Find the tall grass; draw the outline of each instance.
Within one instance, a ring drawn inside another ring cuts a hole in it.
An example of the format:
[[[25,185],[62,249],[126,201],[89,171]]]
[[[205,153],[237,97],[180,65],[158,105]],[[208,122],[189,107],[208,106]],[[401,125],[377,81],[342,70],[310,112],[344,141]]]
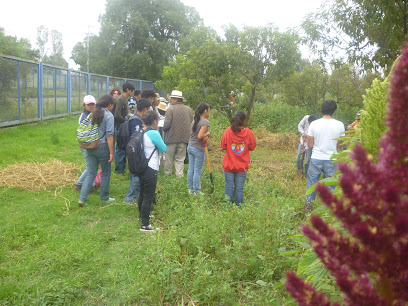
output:
[[[160,170],[157,192],[157,204],[152,213],[157,217],[151,222],[161,230],[153,235],[139,232],[140,225],[136,205],[122,204],[129,181],[112,174],[110,193],[118,201],[111,205],[100,203],[98,193],[91,194],[86,208],[77,207],[78,194],[72,191],[72,185],[38,192],[31,192],[13,188],[0,187],[0,304],[77,304],[90,303],[121,304],[178,304],[191,301],[205,305],[221,304],[226,305],[244,304],[261,305],[270,304],[281,305],[289,301],[286,293],[282,286],[284,272],[293,266],[297,259],[279,255],[297,247],[289,237],[298,232],[298,226],[303,220],[303,195],[306,182],[295,178],[295,152],[273,150],[267,145],[259,146],[252,154],[253,163],[249,171],[245,188],[245,206],[240,210],[225,203],[223,193],[222,153],[218,147],[221,134],[227,124],[225,118],[214,116],[212,121],[211,158],[216,189],[211,195],[208,170],[204,167],[202,177],[202,189],[206,196],[188,196],[185,178],[165,177]],[[84,168],[84,162],[75,140],[77,116],[35,123],[0,130],[0,168],[23,162],[43,162],[51,158],[74,163]]]

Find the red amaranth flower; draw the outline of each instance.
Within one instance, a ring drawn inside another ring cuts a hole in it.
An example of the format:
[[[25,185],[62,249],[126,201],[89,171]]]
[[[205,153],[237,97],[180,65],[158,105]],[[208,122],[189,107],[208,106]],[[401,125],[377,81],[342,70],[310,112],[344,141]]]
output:
[[[336,198],[325,185],[319,184],[316,190],[323,201],[348,232],[349,236],[331,227],[320,217],[311,217],[312,227],[304,226],[302,230],[311,241],[314,250],[324,264],[335,278],[347,305],[405,305],[408,299],[408,128],[408,43],[394,69],[390,82],[390,96],[386,121],[389,130],[380,141],[380,151],[377,164],[373,163],[362,146],[356,146],[350,154],[352,162],[350,166],[343,163],[338,165],[341,173],[340,186],[343,191],[342,198]],[[301,305],[329,305],[328,299],[298,278],[293,273],[289,273],[286,288]]]

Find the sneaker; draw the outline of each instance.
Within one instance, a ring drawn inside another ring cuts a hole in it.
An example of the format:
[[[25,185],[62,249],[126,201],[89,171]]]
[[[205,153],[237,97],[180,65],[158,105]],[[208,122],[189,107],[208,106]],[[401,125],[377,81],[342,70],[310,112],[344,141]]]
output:
[[[149,224],[148,226],[144,226],[142,225],[140,229],[140,231],[145,232],[154,232],[158,229],[157,228],[155,229]]]
[[[89,205],[85,202],[79,201],[78,202],[79,207],[83,207]]]
[[[76,185],[73,187],[73,191],[76,192],[80,192],[81,190],[82,185]]]
[[[194,195],[199,195],[201,196],[206,195],[204,193],[200,191],[201,192],[194,192]]]
[[[101,202],[110,203],[114,202],[117,200],[114,198],[109,198],[108,200],[104,201]]]
[[[188,193],[190,194],[194,194],[194,191],[192,189],[188,189]]]

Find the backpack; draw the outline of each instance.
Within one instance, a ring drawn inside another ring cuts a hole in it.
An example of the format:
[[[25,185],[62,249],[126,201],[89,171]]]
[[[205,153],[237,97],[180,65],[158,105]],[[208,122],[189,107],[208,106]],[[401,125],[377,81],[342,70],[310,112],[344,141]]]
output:
[[[89,149],[94,149],[98,147],[100,143],[100,139],[98,131],[98,124],[92,124],[92,112],[90,115],[81,121],[77,130],[77,139],[80,148]]]
[[[147,168],[149,162],[153,155],[157,148],[155,148],[149,158],[146,158],[144,150],[143,138],[146,131],[140,130],[133,133],[126,147],[126,153],[128,160],[128,167],[130,172],[136,175],[141,175]]]
[[[136,119],[141,116],[136,115],[136,114],[129,118],[128,115],[125,120],[120,126],[118,130],[117,137],[116,136],[117,147],[122,150],[126,150],[126,147],[129,141],[132,134],[130,131],[130,126],[129,124],[130,120]]]

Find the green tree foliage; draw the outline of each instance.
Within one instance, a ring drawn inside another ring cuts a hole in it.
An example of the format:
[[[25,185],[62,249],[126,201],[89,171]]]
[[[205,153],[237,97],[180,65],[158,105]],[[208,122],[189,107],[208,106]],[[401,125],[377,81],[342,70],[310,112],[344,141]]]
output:
[[[350,59],[355,62],[362,64],[367,68],[381,68],[389,71],[392,64],[397,57],[400,49],[407,36],[408,16],[407,0],[327,0],[316,13],[309,14],[302,24],[302,28],[305,33],[305,39],[313,50],[318,51],[322,56],[326,56],[333,49],[347,52]]]
[[[296,105],[306,107],[313,113],[317,113],[322,100],[324,100],[327,90],[329,77],[324,67],[319,62],[315,62],[305,67],[301,72],[296,72],[282,81],[281,85],[282,97],[285,102],[290,105]]]
[[[163,88],[169,92],[174,89],[182,90],[184,96],[187,100],[190,106],[194,107],[201,102],[205,102],[214,107],[227,104],[229,91],[239,91],[243,82],[234,68],[238,65],[237,59],[238,59],[239,50],[236,46],[223,43],[212,40],[207,40],[204,44],[199,47],[193,46],[185,56],[181,55],[177,56],[175,61],[168,66],[164,67],[161,81],[155,83],[156,87]]]
[[[151,80],[157,80],[160,76],[164,66],[168,64],[169,59],[174,58],[178,51],[180,38],[187,35],[197,26],[202,25],[202,21],[195,9],[186,6],[178,0],[169,0],[165,1],[155,0],[108,0],[106,6],[106,12],[101,18],[101,29],[99,35],[87,38],[81,43],[77,43],[72,52],[72,58],[83,70],[87,67],[89,50],[89,72]]]
[[[371,87],[366,90],[366,94],[364,97],[364,110],[361,117],[361,123],[360,125],[364,132],[361,135],[361,141],[367,152],[377,157],[379,144],[380,139],[385,132],[386,126],[385,128],[386,107],[387,103],[389,82],[387,78],[384,82],[377,79],[374,80]]]
[[[301,58],[298,46],[298,39],[297,35],[290,33],[280,33],[278,29],[271,25],[264,27],[246,27],[241,31],[231,24],[225,31],[226,42],[238,46],[240,51],[237,58],[239,63],[234,69],[242,75],[250,85],[249,100],[247,108],[249,118],[255,101],[257,91],[262,84],[279,81],[293,73],[300,62]]]
[[[5,34],[4,29],[0,27],[0,52],[1,54],[13,56],[25,59],[33,60],[37,60],[39,56],[38,50],[32,49],[31,45],[28,39],[22,38],[19,39],[15,37],[11,36]]]

